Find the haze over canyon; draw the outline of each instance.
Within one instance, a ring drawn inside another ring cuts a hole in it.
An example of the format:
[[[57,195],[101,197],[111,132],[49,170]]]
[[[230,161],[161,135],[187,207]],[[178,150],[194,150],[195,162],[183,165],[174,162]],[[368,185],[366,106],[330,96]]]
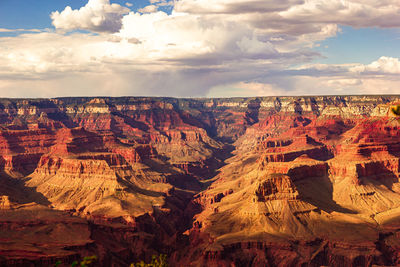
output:
[[[400,96],[312,96],[306,97],[267,97],[212,99],[193,99],[134,97],[90,97],[39,99],[0,99],[0,266],[50,266],[59,261],[67,265],[85,256],[98,255],[98,266],[125,266],[142,260],[149,261],[152,255],[167,254],[169,266],[368,266],[375,265],[388,266],[400,264],[400,192],[399,173],[400,151],[400,122],[390,109],[400,103]]]

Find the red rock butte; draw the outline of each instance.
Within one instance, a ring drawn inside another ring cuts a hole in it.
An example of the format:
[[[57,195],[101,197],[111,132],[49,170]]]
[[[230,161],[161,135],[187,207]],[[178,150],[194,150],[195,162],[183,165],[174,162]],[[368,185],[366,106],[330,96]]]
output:
[[[400,102],[400,96],[308,96],[304,97],[270,97],[207,99],[189,99],[138,97],[90,97],[43,99],[0,99],[0,266],[51,266],[60,261],[66,266],[86,256],[96,255],[99,259],[98,266],[125,266],[142,260],[149,261],[153,255],[166,254],[170,266],[400,266],[400,119],[390,110]]]

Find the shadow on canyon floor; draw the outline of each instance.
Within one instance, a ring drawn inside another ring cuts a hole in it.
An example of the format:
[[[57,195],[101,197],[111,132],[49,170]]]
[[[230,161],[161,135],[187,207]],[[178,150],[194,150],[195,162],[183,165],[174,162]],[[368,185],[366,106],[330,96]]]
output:
[[[309,203],[329,213],[333,212],[337,212],[351,214],[356,214],[357,212],[346,208],[341,206],[334,201],[333,196],[333,186],[331,181],[327,175],[323,175],[325,176],[303,179],[299,181],[293,181],[299,193],[300,198],[304,201]]]
[[[51,204],[46,197],[42,194],[36,191],[36,188],[29,187],[25,186],[24,181],[17,178],[11,178],[8,174],[4,173],[0,173],[0,195],[4,195],[9,196],[11,201],[21,204],[25,204],[35,202],[39,204],[47,206]]]

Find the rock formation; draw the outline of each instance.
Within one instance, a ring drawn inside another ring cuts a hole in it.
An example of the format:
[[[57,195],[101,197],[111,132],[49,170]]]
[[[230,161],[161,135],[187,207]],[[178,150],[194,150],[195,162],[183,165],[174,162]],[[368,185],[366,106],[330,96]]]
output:
[[[390,109],[400,100],[398,96],[320,96],[316,97],[272,97],[217,99],[186,99],[135,97],[105,98],[0,99],[0,266],[48,266],[60,260],[67,264],[84,256],[97,254],[100,266],[126,266],[133,262],[150,259],[153,254],[167,254],[171,266],[361,266],[400,264],[400,169],[400,123]]]

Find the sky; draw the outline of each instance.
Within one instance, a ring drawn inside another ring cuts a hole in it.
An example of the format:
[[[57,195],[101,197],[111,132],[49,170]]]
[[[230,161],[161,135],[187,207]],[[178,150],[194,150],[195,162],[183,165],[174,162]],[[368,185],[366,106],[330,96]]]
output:
[[[116,0],[0,0],[0,97],[118,96],[226,97],[245,96],[293,95],[391,94],[400,94],[400,0],[130,0],[126,1]]]

